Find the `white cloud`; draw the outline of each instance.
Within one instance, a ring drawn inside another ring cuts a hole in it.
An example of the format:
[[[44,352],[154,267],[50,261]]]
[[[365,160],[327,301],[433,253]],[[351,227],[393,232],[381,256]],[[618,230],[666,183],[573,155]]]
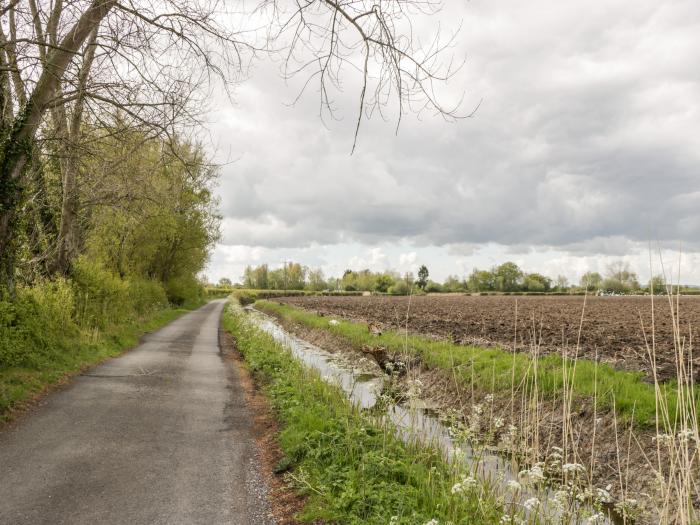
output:
[[[647,240],[661,241],[664,251],[681,242],[688,254],[687,274],[700,283],[694,252],[700,251],[700,177],[700,148],[700,77],[695,50],[700,49],[700,4],[692,0],[669,2],[612,0],[596,4],[579,0],[562,3],[477,0],[446,5],[443,21],[465,20],[455,53],[469,60],[445,91],[458,95],[466,89],[465,109],[483,101],[475,117],[452,125],[435,118],[405,118],[396,137],[392,125],[379,119],[363,123],[358,152],[349,157],[358,92],[353,79],[334,97],[343,120],[323,123],[318,119],[317,96],[312,90],[293,107],[283,105],[295,97],[301,78],[288,85],[277,75],[277,65],[260,62],[250,81],[240,86],[235,109],[226,101],[212,115],[212,132],[223,160],[237,159],[224,167],[219,193],[223,216],[223,243],[257,248],[261,259],[282,260],[290,254],[313,261],[327,269],[352,265],[381,269],[392,263],[402,270],[419,260],[445,274],[516,258],[533,271],[570,275],[602,267],[611,258],[626,256],[643,272]],[[228,247],[216,251],[210,268],[244,264],[226,256]],[[356,245],[354,254],[334,247]],[[423,31],[432,22],[418,21]],[[412,262],[400,255],[414,253]],[[241,259],[254,260],[242,251]]]

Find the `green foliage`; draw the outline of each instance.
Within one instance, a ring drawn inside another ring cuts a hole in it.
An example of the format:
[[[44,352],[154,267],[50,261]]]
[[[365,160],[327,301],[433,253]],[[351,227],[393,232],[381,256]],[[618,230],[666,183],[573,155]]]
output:
[[[138,278],[126,281],[96,262],[81,258],[74,265],[71,279],[42,280],[31,286],[25,285],[17,287],[16,296],[13,300],[0,300],[0,420],[14,406],[70,373],[76,372],[84,366],[118,354],[123,349],[133,345],[143,330],[162,325],[176,316],[179,311],[169,309],[163,285],[157,281]]]
[[[385,525],[391,522],[403,525],[422,524],[434,519],[442,523],[471,523],[476,525],[497,522],[501,513],[492,499],[487,496],[479,497],[479,490],[464,494],[452,495],[451,489],[458,475],[436,450],[407,444],[398,439],[395,429],[384,427],[376,419],[352,406],[338,388],[322,380],[317,373],[305,368],[283,347],[266,334],[252,327],[239,310],[229,307],[224,314],[223,325],[233,336],[251,371],[262,385],[282,426],[280,444],[285,456],[283,463],[297,489],[308,498],[299,518],[304,523],[322,522],[327,523]]]
[[[132,314],[129,290],[129,284],[118,276],[104,267],[101,263],[85,258],[80,258],[74,263],[73,268],[72,278],[75,289],[77,314],[78,323],[82,326],[95,326],[103,328],[110,323],[118,323],[126,321]]]
[[[401,279],[402,280],[398,280],[389,288],[388,293],[394,295],[410,295],[412,288],[405,280]]]
[[[184,275],[171,278],[164,284],[168,299],[173,304],[179,306],[188,306],[201,302],[204,296],[204,286],[192,275]]]
[[[439,293],[445,291],[442,285],[431,280],[426,283],[425,291],[429,293]]]
[[[603,280],[602,276],[597,272],[587,272],[582,275],[580,282],[580,287],[588,291],[596,291],[601,288]]]
[[[416,282],[419,288],[424,290],[428,283],[429,271],[425,265],[421,265],[418,271],[418,278]]]
[[[548,278],[540,274],[535,273],[525,274],[523,281],[522,289],[526,291],[535,292],[545,292],[550,290],[551,286],[551,279]]]
[[[640,287],[637,276],[630,268],[629,263],[622,261],[619,261],[609,264],[606,271],[606,277],[601,286],[605,290],[609,292],[620,293],[628,293],[638,291]]]

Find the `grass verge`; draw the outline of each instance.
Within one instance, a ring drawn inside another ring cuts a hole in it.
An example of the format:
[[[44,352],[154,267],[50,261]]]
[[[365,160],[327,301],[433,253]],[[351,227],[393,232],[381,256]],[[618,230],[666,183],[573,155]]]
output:
[[[654,385],[644,381],[642,373],[617,370],[609,365],[582,359],[566,360],[560,355],[550,354],[537,357],[537,366],[533,366],[533,357],[527,353],[514,353],[496,348],[483,348],[459,345],[444,341],[435,341],[424,337],[395,332],[384,332],[378,336],[370,333],[366,323],[341,321],[331,326],[327,318],[286,305],[260,299],[254,304],[261,310],[277,316],[287,322],[297,323],[309,328],[329,331],[359,349],[365,346],[381,346],[392,352],[407,352],[417,354],[426,367],[448,370],[467,386],[474,386],[492,392],[511,392],[511,388],[536,383],[542,395],[559,396],[566,388],[577,399],[591,399],[597,397],[598,408],[604,410],[614,408],[621,421],[634,421],[636,425],[653,426],[656,419],[657,395]],[[677,411],[678,388],[674,381],[659,385],[659,395],[664,397],[671,414]],[[700,389],[694,393],[696,406],[700,412]]]
[[[50,387],[60,383],[70,376],[111,357],[115,357],[137,344],[141,336],[148,332],[159,329],[182,315],[205,304],[201,302],[184,308],[161,308],[146,316],[120,324],[112,325],[101,331],[82,331],[49,351],[43,353],[31,367],[19,366],[0,369],[0,422],[9,420],[13,412],[44,392]]]
[[[322,380],[316,372],[305,367],[293,358],[289,351],[267,334],[252,326],[238,306],[228,305],[224,314],[223,326],[233,337],[250,370],[268,398],[282,429],[279,438],[281,448],[285,456],[278,467],[307,498],[305,507],[298,517],[300,521],[351,524],[389,524],[466,523],[475,524],[498,523],[502,514],[487,490],[476,484],[469,484],[469,490],[453,493],[452,489],[461,479],[455,468],[446,463],[438,452],[429,448],[405,443],[374,416],[353,406],[338,388]]]

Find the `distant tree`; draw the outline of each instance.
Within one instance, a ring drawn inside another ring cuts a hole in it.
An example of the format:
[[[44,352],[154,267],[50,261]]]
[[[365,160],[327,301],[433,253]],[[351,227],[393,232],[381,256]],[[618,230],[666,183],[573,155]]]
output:
[[[493,272],[485,270],[479,270],[475,268],[467,279],[467,286],[468,290],[474,292],[489,291],[495,289],[495,277]]]
[[[556,284],[556,289],[559,291],[565,291],[568,289],[569,285],[568,279],[566,276],[562,275],[558,275],[555,282]]]
[[[429,280],[426,285],[425,290],[426,292],[431,293],[439,293],[445,291],[442,285],[434,281],[430,280]]]
[[[466,289],[464,281],[461,281],[457,275],[449,275],[442,286],[442,290],[446,292],[454,292],[463,291]]]
[[[329,286],[325,279],[322,269],[318,268],[319,269],[314,269],[308,270],[307,275],[307,288],[312,291],[321,291],[329,287]]]
[[[244,271],[244,275],[242,277],[243,283],[246,288],[255,288],[255,278],[254,274],[253,267],[249,265],[247,265]]]
[[[218,286],[223,287],[231,287],[233,283],[232,283],[231,279],[224,277],[218,281]]]
[[[590,271],[583,274],[580,280],[580,286],[588,291],[595,291],[601,288],[603,280],[603,278],[600,273],[596,272],[590,272]]]
[[[418,271],[418,280],[415,282],[420,289],[424,290],[428,282],[429,273],[428,269],[425,265],[421,265]]]
[[[532,273],[524,275],[523,282],[522,288],[527,291],[534,292],[546,292],[550,290],[552,284],[551,279],[547,277],[537,273]]]
[[[389,293],[395,295],[409,295],[411,291],[411,287],[405,279],[400,279],[395,282],[389,289]]]
[[[394,284],[395,280],[390,273],[383,273],[379,275],[376,278],[374,290],[381,293],[385,293],[388,292],[389,288]]]
[[[520,287],[523,273],[519,267],[513,262],[506,262],[494,268],[493,272],[495,279],[495,286],[498,291],[517,291]]]
[[[649,293],[656,294],[663,293],[667,293],[667,284],[665,279],[663,275],[656,275],[651,277],[649,284]]]
[[[636,273],[632,272],[628,262],[622,261],[617,261],[608,265],[606,272],[606,278],[603,282],[603,288],[610,291],[620,293],[624,293],[640,289],[640,287]]]

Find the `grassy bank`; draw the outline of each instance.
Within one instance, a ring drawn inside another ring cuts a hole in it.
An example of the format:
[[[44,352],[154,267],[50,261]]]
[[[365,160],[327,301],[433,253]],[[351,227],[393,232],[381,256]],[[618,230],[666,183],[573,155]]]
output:
[[[614,407],[621,421],[632,421],[647,426],[653,425],[656,417],[657,397],[655,386],[644,381],[643,374],[618,370],[608,365],[585,360],[564,360],[561,355],[538,356],[536,360],[528,353],[512,353],[496,348],[483,348],[459,345],[396,332],[384,332],[378,336],[371,334],[366,323],[342,321],[330,326],[329,318],[277,303],[261,300],[255,306],[289,322],[298,323],[309,328],[329,331],[359,349],[366,345],[384,347],[390,351],[416,353],[427,367],[448,370],[467,387],[473,386],[492,392],[510,392],[514,389],[531,388],[535,383],[539,392],[546,396],[560,396],[565,389],[576,398],[591,399],[596,396],[598,408],[604,410]],[[665,398],[672,420],[678,401],[678,390],[674,381],[659,386],[659,395]],[[700,409],[700,390],[695,394],[695,405]]]
[[[461,474],[444,462],[439,453],[431,449],[408,445],[399,440],[391,429],[386,429],[372,416],[353,407],[338,388],[322,380],[317,373],[306,368],[293,358],[290,352],[269,336],[251,325],[239,307],[229,304],[223,318],[224,328],[231,333],[249,368],[269,399],[282,428],[279,438],[285,457],[280,465],[298,490],[308,497],[299,519],[304,523],[322,519],[324,523],[375,524],[498,523],[502,515],[494,501],[477,483],[464,483],[464,490],[452,491],[455,484],[461,482]]]
[[[77,265],[70,279],[61,278],[38,282],[31,286],[19,286],[14,297],[0,300],[0,421],[8,419],[12,411],[41,392],[72,374],[136,345],[141,335],[163,326],[183,313],[204,303],[195,294],[178,307],[170,306],[164,285],[156,281],[140,279],[123,279],[97,265],[83,262]]]

